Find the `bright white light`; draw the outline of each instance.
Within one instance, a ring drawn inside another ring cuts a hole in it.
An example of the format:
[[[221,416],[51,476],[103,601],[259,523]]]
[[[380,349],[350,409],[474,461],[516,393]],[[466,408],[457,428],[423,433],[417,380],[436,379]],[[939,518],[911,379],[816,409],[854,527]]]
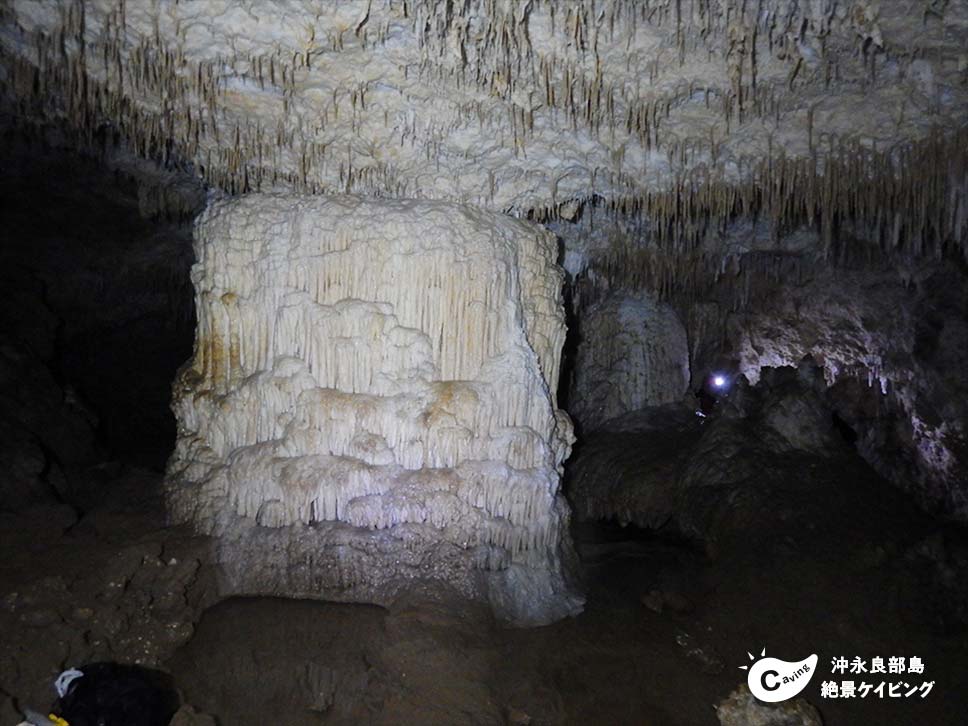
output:
[[[725,383],[725,377],[721,375],[717,375],[713,377],[713,382],[716,387],[722,387]]]

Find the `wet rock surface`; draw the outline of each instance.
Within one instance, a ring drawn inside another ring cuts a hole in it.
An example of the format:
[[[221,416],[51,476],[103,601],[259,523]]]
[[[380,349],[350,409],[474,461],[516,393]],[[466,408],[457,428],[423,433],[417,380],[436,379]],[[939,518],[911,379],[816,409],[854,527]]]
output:
[[[192,633],[200,610],[214,600],[214,582],[201,539],[192,538],[186,530],[164,528],[157,476],[131,469],[113,482],[113,494],[77,521],[58,506],[38,507],[0,520],[0,536],[17,558],[3,561],[0,570],[0,688],[15,696],[18,707],[45,708],[53,699],[52,679],[66,667],[99,661],[115,661],[155,667],[161,665]]]
[[[199,712],[190,705],[183,705],[176,713],[170,722],[171,726],[217,726],[217,722],[211,715]]]
[[[292,725],[321,723],[504,723],[500,700],[492,685],[499,665],[488,616],[466,603],[412,603],[388,610],[372,607],[265,598],[228,600],[205,614],[196,637],[172,661],[189,699],[231,723],[256,723],[260,717]]]
[[[643,617],[676,622],[679,653],[698,672],[732,674],[744,652],[765,646],[792,660],[819,653],[820,670],[804,694],[819,708],[826,723],[916,722],[927,717],[926,702],[820,699],[820,681],[832,678],[829,658],[846,653],[863,657],[931,653],[936,669],[922,680],[948,680],[963,649],[965,533],[961,526],[940,523],[919,512],[913,502],[870,469],[840,432],[826,405],[810,383],[810,369],[769,369],[756,388],[739,381],[728,398],[720,400],[713,415],[701,420],[676,407],[648,409],[615,420],[583,441],[566,484],[577,513],[589,520],[611,519],[617,523],[612,558],[606,544],[581,541],[579,548],[588,573],[630,561],[635,551],[629,541],[636,524],[705,554],[664,572],[650,572],[637,592]],[[677,611],[664,600],[666,590],[681,596],[696,607]],[[754,718],[734,702],[730,724]],[[961,717],[932,710],[930,717],[942,723]],[[762,712],[763,723],[786,723],[774,712]],[[640,542],[645,552],[657,543]]]
[[[771,654],[792,660],[817,651],[820,670],[803,695],[821,711],[825,723],[956,723],[966,705],[957,684],[966,650],[956,598],[964,575],[965,535],[959,528],[938,530],[922,517],[895,511],[889,527],[864,499],[846,500],[853,521],[836,536],[821,526],[830,513],[802,507],[783,538],[770,529],[710,559],[705,547],[627,526],[584,522],[575,531],[589,603],[584,614],[543,628],[509,629],[497,625],[488,611],[436,586],[415,589],[388,608],[265,598],[218,600],[208,544],[179,528],[164,528],[159,498],[134,496],[132,490],[151,491],[158,478],[124,469],[113,482],[116,494],[72,524],[54,526],[58,509],[49,506],[3,523],[2,536],[22,555],[0,566],[0,694],[0,715],[51,703],[53,678],[65,667],[100,660],[140,663],[170,672],[187,704],[173,723],[293,724],[310,723],[451,723],[716,725],[718,705],[733,691],[748,650],[768,647]],[[833,656],[921,655],[938,692],[923,700],[836,701],[819,698],[819,683]],[[661,602],[658,612],[642,602]],[[892,510],[890,499],[878,511]]]
[[[784,538],[792,523],[812,512],[819,524],[826,517],[816,510],[826,507],[824,496],[857,500],[867,495],[891,499],[899,512],[905,497],[888,485],[883,485],[838,432],[830,411],[809,382],[816,372],[806,365],[800,370],[792,368],[765,369],[758,386],[752,387],[741,377],[732,382],[729,394],[722,397],[708,415],[701,416],[690,406],[676,404],[637,411],[610,421],[583,441],[579,457],[572,461],[567,490],[579,516],[594,519],[610,519],[693,538],[714,549],[754,539]],[[851,514],[836,514],[838,524],[845,525]],[[841,485],[845,479],[862,483],[847,487]],[[886,489],[874,495],[876,486]]]
[[[726,699],[716,707],[716,713],[722,726],[823,726],[823,721],[815,707],[802,698],[779,704],[767,704],[756,700],[743,684]]]

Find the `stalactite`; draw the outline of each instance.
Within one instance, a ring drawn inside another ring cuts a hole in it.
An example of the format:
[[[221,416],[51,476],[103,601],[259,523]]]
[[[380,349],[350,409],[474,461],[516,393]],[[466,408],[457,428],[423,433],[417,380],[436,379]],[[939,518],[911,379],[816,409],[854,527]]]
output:
[[[756,59],[785,59],[792,51],[786,36],[804,26],[827,38],[836,26],[852,37],[880,40],[874,17],[866,10],[855,17],[833,12],[823,4],[787,3],[782,11],[729,0],[714,6],[701,0],[627,2],[582,1],[559,12],[554,1],[497,3],[479,0],[448,10],[432,0],[406,4],[387,2],[383,19],[368,10],[364,25],[355,25],[353,35],[364,43],[369,27],[379,27],[378,38],[385,40],[392,22],[409,22],[422,55],[418,71],[428,79],[453,79],[459,87],[473,85],[507,102],[513,149],[524,159],[535,125],[535,106],[523,107],[512,97],[523,84],[534,84],[550,113],[563,112],[570,126],[619,145],[622,132],[635,135],[648,151],[678,142],[667,138],[662,123],[677,105],[696,93],[691,81],[671,91],[660,82],[662,63],[652,60],[647,89],[608,76],[602,61],[602,43],[631,45],[645,29],[666,31],[680,60],[684,51],[720,58],[733,77],[731,92],[722,95],[724,117],[730,125],[757,114],[768,117],[780,113],[777,85],[759,75]],[[201,61],[190,61],[184,51],[177,17],[172,48],[162,38],[157,17],[141,37],[133,34],[123,1],[106,11],[99,35],[85,38],[84,3],[65,3],[56,42],[38,43],[35,59],[42,83],[12,83],[17,94],[29,103],[59,92],[73,121],[88,133],[109,118],[145,153],[170,154],[162,139],[173,139],[181,156],[200,164],[204,146],[219,145],[228,79],[224,69],[233,67],[237,78],[281,93],[286,114],[308,74],[315,71],[318,40],[314,23],[292,52],[277,46],[273,52]],[[344,167],[354,170],[336,184],[323,179],[320,162],[341,152],[302,133],[301,142],[322,147],[322,155],[307,158],[299,169],[277,169],[279,154],[267,154],[261,128],[246,129],[217,169],[205,162],[207,179],[228,189],[260,189],[264,178],[289,182],[299,189],[342,189],[391,196],[402,184],[392,166],[365,166],[343,157]],[[529,18],[538,14],[551,18],[552,35],[567,42],[538,48],[530,37]],[[366,82],[355,81],[341,91],[351,98],[353,131],[358,131],[362,113],[369,108]],[[422,130],[426,149],[433,149],[446,132],[431,125]],[[158,118],[150,121],[151,112],[133,110],[149,98],[163,99]],[[332,32],[330,41],[334,52],[346,52],[345,32]],[[340,116],[338,96],[321,114],[323,131],[328,118]],[[289,132],[283,141],[277,134],[276,145],[286,156],[297,144]],[[690,148],[689,159],[717,153],[715,141],[708,149]],[[418,142],[416,127],[400,136]],[[480,24],[471,34],[470,18]],[[460,53],[447,51],[455,41]],[[271,172],[264,157],[273,156]]]
[[[529,147],[543,123],[559,133],[587,134],[608,149],[611,167],[590,162],[584,191],[554,171],[521,206],[509,205],[513,212],[547,220],[557,219],[561,193],[605,196],[612,207],[643,216],[659,243],[685,253],[740,213],[769,217],[778,233],[805,223],[817,225],[830,257],[852,254],[835,244],[835,229],[868,228],[885,254],[938,255],[967,243],[965,128],[931,131],[922,140],[879,148],[829,132],[813,106],[794,120],[789,84],[805,95],[825,87],[865,43],[879,49],[862,61],[872,74],[890,51],[909,66],[915,54],[891,48],[877,27],[876,14],[860,1],[851,13],[828,2],[767,5],[729,0],[713,3],[702,0],[584,0],[563,6],[550,0],[471,0],[457,7],[429,0],[393,1],[367,12],[365,24],[323,38],[311,24],[297,45],[202,59],[186,53],[178,17],[174,37],[163,38],[157,17],[136,28],[123,1],[104,5],[99,26],[84,2],[69,0],[49,27],[20,32],[22,53],[5,52],[6,90],[29,115],[66,114],[81,141],[91,144],[107,121],[141,154],[193,164],[209,182],[235,193],[282,185],[312,193],[356,192],[376,196],[446,196],[450,189],[428,189],[412,176],[412,164],[381,157],[378,141],[335,143],[325,135],[350,129],[357,137],[376,113],[402,146],[423,150],[429,173],[446,172],[450,139],[475,123],[481,136],[507,134],[506,148],[523,164],[532,158]],[[402,67],[436,89],[451,83],[467,93],[438,119],[419,114],[396,119],[366,78],[350,76],[328,86],[314,124],[299,111],[299,95],[327,72],[319,46],[344,54],[360,42],[379,42],[406,26],[417,40],[419,61]],[[805,123],[806,154],[793,156],[774,146],[766,157],[741,158],[729,132],[757,120]],[[257,123],[241,122],[230,97],[242,92],[278,101],[281,114]],[[500,169],[488,169],[477,190],[461,193],[482,204],[504,204],[510,183]],[[698,134],[680,136],[679,110],[693,104],[719,108],[717,121]],[[627,60],[624,75],[609,65],[607,50],[634,48],[643,37],[658,38],[655,58]],[[683,53],[718,63],[720,78],[681,77]],[[550,39],[536,44],[530,19],[540,16],[550,22]],[[644,183],[652,157],[669,173]],[[637,144],[644,168],[632,170],[627,159]],[[812,38],[824,40],[818,52],[802,44]],[[4,17],[16,26],[16,8],[7,8]],[[770,62],[789,72],[766,74]],[[629,77],[636,66],[642,78]]]

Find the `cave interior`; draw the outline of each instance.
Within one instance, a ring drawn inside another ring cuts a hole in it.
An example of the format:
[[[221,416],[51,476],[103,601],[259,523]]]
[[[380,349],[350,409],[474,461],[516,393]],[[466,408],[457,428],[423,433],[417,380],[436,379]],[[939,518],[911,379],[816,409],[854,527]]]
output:
[[[64,669],[118,662],[158,674],[177,697],[155,721],[121,717],[115,724],[646,724],[669,725],[963,724],[968,698],[958,683],[968,645],[968,0],[674,0],[529,0],[159,3],[146,0],[19,0],[0,6],[0,538],[0,724],[68,707],[51,684]],[[786,699],[771,703],[751,692],[753,660],[767,656],[817,671]]]

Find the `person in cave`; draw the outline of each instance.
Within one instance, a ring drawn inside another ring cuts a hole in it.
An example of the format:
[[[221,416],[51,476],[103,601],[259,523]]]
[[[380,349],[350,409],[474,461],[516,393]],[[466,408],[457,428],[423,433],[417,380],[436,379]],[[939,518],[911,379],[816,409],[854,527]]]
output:
[[[727,381],[725,376],[721,373],[710,373],[703,380],[702,384],[695,390],[694,394],[699,403],[699,407],[696,412],[698,417],[702,420],[712,415],[716,407],[720,397],[724,392]]]
[[[168,674],[135,665],[101,662],[68,669],[61,673],[54,685],[58,697],[49,716],[29,709],[25,710],[26,721],[20,726],[163,726],[169,723],[179,706],[179,699]]]

